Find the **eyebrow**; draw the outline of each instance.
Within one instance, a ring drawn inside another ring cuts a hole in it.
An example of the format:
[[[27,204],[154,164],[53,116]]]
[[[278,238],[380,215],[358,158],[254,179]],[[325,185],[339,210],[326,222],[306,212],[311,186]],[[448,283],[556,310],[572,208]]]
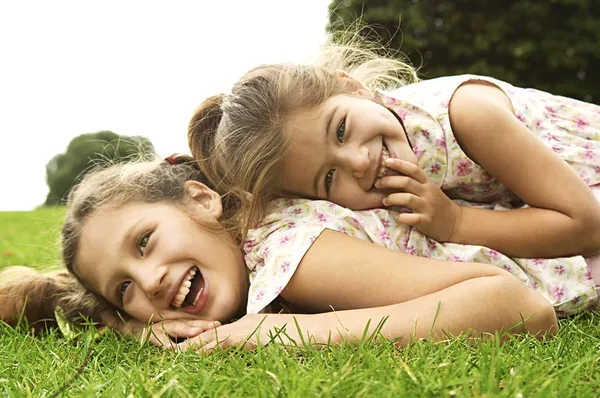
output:
[[[323,136],[325,145],[327,144],[329,131],[331,131],[331,128],[334,117],[340,105],[336,105],[333,109],[329,116],[329,118]],[[321,177],[322,171],[323,170],[319,169],[316,174],[313,183],[313,187],[315,195],[318,199],[318,194],[319,190],[318,188]],[[327,195],[327,191],[325,187],[326,196]]]

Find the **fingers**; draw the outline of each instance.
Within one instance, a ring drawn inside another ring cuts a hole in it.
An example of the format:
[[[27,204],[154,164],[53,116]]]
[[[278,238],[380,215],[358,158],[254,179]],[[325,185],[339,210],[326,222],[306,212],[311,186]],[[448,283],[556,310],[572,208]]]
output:
[[[418,213],[400,213],[396,218],[399,224],[410,226],[415,226],[420,224],[423,220],[423,215]]]
[[[411,193],[393,193],[384,198],[381,202],[386,206],[400,206],[405,207],[410,209],[414,212],[420,212],[424,210],[424,202],[422,198]]]
[[[375,182],[375,187],[382,189],[392,189],[398,191],[402,191],[412,193],[416,195],[421,195],[424,190],[424,186],[420,183],[411,177],[407,176],[387,176],[379,179]]]
[[[385,160],[385,166],[391,169],[399,172],[407,176],[412,178],[418,182],[423,184],[429,181],[427,175],[416,165],[409,162],[394,158],[389,158]]]
[[[197,320],[167,320],[165,321],[156,323],[152,325],[152,330],[156,333],[162,333],[172,337],[173,338],[187,338],[196,336],[208,330],[214,329],[216,327],[220,326],[220,323],[211,321]]]

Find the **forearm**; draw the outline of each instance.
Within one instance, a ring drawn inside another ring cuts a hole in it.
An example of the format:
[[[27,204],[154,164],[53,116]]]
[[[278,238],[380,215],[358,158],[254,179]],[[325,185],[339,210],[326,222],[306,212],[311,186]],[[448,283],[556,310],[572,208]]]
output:
[[[368,333],[373,333],[381,320],[388,317],[379,332],[387,339],[397,339],[399,345],[407,344],[411,338],[422,338],[445,339],[447,333],[454,335],[469,332],[478,337],[483,334],[507,331],[511,333],[529,333],[541,337],[546,333],[555,333],[558,329],[555,313],[550,304],[542,297],[511,276],[493,276],[468,280],[438,292],[406,302],[383,307],[336,312],[314,315],[326,317],[331,329],[315,337],[318,343],[326,343],[330,335],[333,343],[343,339],[353,342],[362,337],[368,321],[370,321]]]
[[[449,242],[464,244],[479,245],[491,248],[509,256],[528,258],[534,257],[547,258],[566,257],[576,255],[591,255],[597,253],[600,249],[600,230],[586,220],[577,220],[569,216],[556,211],[537,208],[527,208],[503,211],[477,209],[465,207],[461,207],[461,214]]]

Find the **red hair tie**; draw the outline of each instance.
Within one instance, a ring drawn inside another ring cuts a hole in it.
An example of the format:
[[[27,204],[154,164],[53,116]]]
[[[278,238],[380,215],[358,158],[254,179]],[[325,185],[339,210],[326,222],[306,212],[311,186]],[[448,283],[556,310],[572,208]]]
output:
[[[169,156],[164,159],[173,165],[176,165],[177,163],[176,159],[172,156]]]

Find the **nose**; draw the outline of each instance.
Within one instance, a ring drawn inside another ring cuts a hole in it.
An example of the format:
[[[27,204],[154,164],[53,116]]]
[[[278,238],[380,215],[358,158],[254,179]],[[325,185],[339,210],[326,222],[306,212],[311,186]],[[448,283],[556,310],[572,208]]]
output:
[[[352,151],[348,151],[343,158],[343,162],[349,171],[351,171],[355,178],[361,178],[364,176],[365,172],[369,170],[370,164],[370,153],[368,147],[361,146],[356,148]]]
[[[146,266],[144,267],[140,267],[137,277],[139,285],[149,299],[155,299],[165,293],[166,288],[165,284],[167,271],[167,266]]]

